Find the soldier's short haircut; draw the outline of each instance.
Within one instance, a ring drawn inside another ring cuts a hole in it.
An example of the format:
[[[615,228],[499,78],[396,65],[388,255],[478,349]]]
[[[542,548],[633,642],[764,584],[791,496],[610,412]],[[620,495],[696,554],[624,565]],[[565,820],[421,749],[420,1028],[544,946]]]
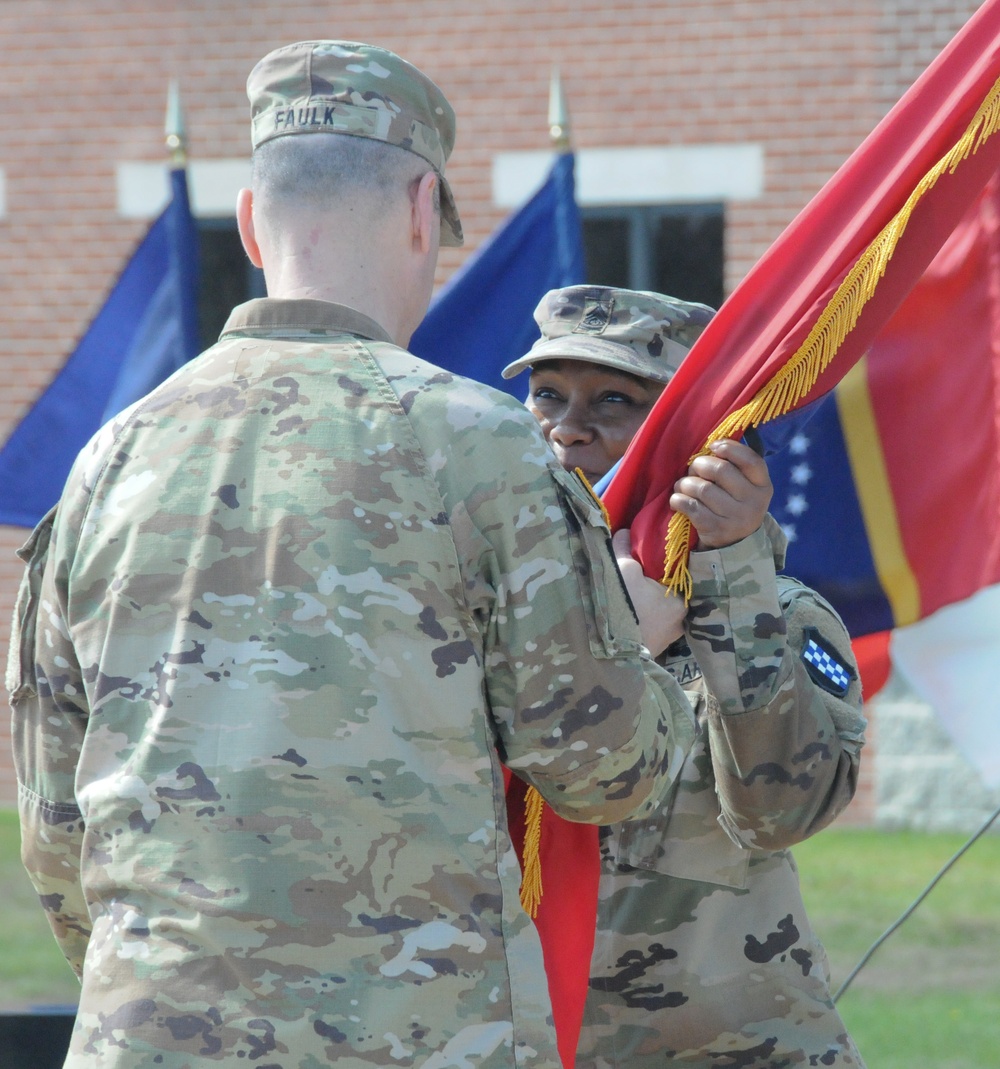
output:
[[[382,204],[402,192],[431,168],[425,160],[399,147],[369,138],[345,135],[315,134],[308,136],[284,137],[272,139],[258,146],[253,155],[252,186],[255,198],[264,204],[285,205],[307,204],[318,207],[342,199],[364,195]],[[436,187],[435,206],[439,207],[439,187]]]

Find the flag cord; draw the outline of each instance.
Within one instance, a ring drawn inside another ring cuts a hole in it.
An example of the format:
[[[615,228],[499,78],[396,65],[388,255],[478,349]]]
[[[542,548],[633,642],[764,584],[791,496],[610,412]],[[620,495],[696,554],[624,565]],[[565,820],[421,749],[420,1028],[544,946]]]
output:
[[[833,996],[833,1003],[837,1002],[858,974],[871,958],[879,947],[909,918],[948,871],[959,859],[989,828],[1000,815],[1000,807],[998,807],[983,824],[950,859],[940,870],[914,901],[904,912],[871,946],[840,986]]]
[[[798,350],[773,377],[748,403],[725,418],[710,434],[702,448],[689,459],[709,454],[709,444],[724,438],[739,438],[748,427],[755,427],[789,411],[805,397],[837,353],[875,291],[919,201],[946,172],[954,173],[960,163],[979,150],[983,143],[1000,130],[1000,83],[997,79],[960,139],[920,180],[898,212],[867,247],[836,290]],[[676,512],[668,520],[662,583],[689,602],[693,588],[688,562],[692,538],[691,521],[685,516]]]

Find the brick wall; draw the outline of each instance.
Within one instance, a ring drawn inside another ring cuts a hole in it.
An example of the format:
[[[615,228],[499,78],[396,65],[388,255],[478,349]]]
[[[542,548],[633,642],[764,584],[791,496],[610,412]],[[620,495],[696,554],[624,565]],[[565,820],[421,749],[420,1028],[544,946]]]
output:
[[[973,832],[983,825],[1000,804],[1000,788],[986,786],[972,761],[956,748],[930,706],[907,688],[902,679],[894,675],[872,703],[879,725],[879,744],[874,760],[868,763],[873,774],[875,791],[870,801],[872,822],[878,827],[892,830],[947,831]]]
[[[0,224],[0,435],[4,438],[61,364],[97,308],[145,225],[116,216],[115,166],[118,161],[163,161],[163,120],[167,82],[177,78],[183,95],[193,160],[245,156],[249,150],[245,78],[254,61],[275,45],[314,36],[376,41],[403,54],[440,83],[459,115],[458,143],[448,172],[468,234],[466,250],[443,252],[438,279],[445,279],[501,220],[491,203],[490,162],[497,151],[547,148],[547,95],[551,68],[560,68],[578,148],[752,142],[765,147],[765,188],[759,199],[727,205],[726,281],[733,286],[978,5],[977,0],[934,2],[819,0],[704,0],[695,6],[670,0],[623,0],[612,6],[593,0],[384,0],[352,10],[311,0],[272,4],[251,0],[23,0],[0,5],[0,38],[5,58],[0,88],[7,212]],[[18,569],[11,554],[26,532],[0,529],[0,657],[5,656],[9,615]],[[4,716],[0,718],[0,805],[12,799]]]

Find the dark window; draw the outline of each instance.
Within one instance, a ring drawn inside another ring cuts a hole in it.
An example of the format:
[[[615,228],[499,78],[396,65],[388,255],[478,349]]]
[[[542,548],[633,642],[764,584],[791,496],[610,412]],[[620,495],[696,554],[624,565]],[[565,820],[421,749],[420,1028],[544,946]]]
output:
[[[242,246],[234,218],[198,219],[199,243],[199,297],[198,306],[199,332],[202,348],[206,348],[216,342],[233,307],[251,298],[265,295],[263,273],[251,264]]]
[[[724,244],[724,210],[721,204],[649,206],[582,209],[587,281],[596,284],[654,291],[719,308],[723,298]]]
[[[590,208],[581,210],[588,283],[655,291],[719,308],[723,298],[724,235],[724,212],[721,204],[644,207]],[[266,295],[263,273],[251,264],[242,247],[234,218],[198,219],[200,248],[199,333],[203,348],[215,343],[233,307],[249,299]]]

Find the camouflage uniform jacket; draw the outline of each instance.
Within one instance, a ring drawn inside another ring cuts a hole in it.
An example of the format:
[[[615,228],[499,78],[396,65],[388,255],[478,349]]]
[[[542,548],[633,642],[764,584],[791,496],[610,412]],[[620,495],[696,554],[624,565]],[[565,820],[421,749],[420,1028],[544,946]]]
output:
[[[814,591],[774,571],[783,563],[784,537],[771,518],[757,533],[730,548],[691,554],[694,590],[684,639],[667,650],[666,663],[695,703],[700,734],[668,802],[655,816],[603,829],[598,929],[577,1069],[674,1065],[711,1069],[759,1069],[792,1066],[858,1066],[862,1063],[830,998],[827,958],[805,915],[794,861],[787,848],[828,824],[847,804],[855,791],[864,726],[859,683],[846,630],[832,609]],[[845,672],[827,666],[828,676],[807,665],[821,647]]]
[[[307,1069],[382,1066],[554,1067],[558,1064],[537,938],[518,901],[519,869],[505,825],[501,757],[565,815],[597,824],[653,807],[695,735],[690,707],[677,683],[644,652],[598,507],[555,463],[532,417],[514,400],[434,368],[398,347],[367,316],[327,302],[262,300],[236,308],[219,342],[100,432],[78,459],[58,508],[28,542],[9,667],[25,861],[64,953],[83,980],[68,1067],[111,1069]]]

